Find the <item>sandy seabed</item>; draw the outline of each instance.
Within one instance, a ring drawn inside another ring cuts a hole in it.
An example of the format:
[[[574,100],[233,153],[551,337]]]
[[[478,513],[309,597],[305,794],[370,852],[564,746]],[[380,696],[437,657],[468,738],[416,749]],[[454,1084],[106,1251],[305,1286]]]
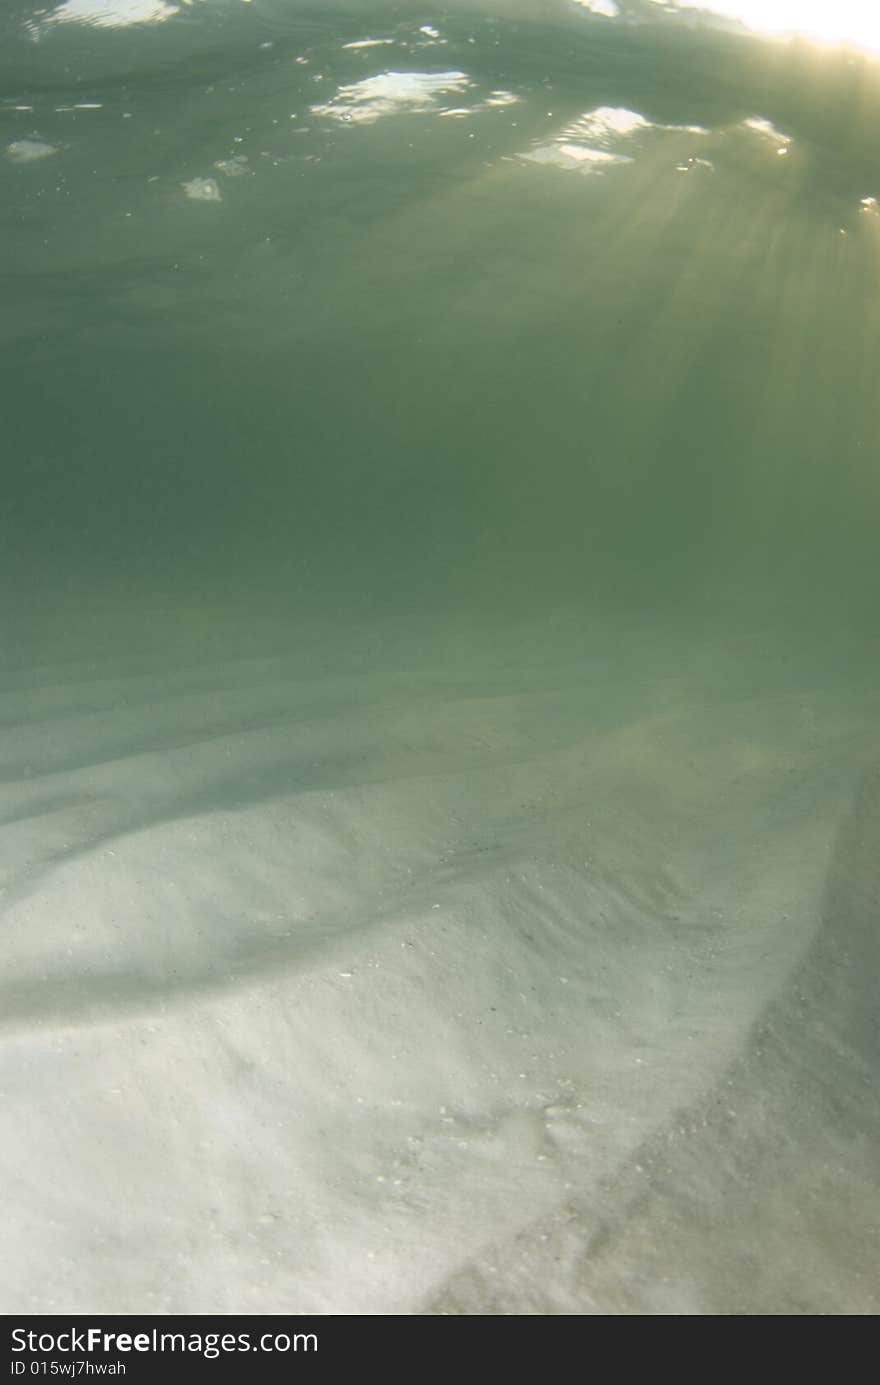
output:
[[[880,780],[876,684],[844,649],[817,661],[773,634],[667,639],[643,627],[570,636],[525,628],[513,639],[426,637],[404,623],[384,631],[234,627],[203,613],[151,612],[105,620],[111,633],[69,631],[8,659],[0,684],[0,883],[4,952],[0,1065],[6,1312],[426,1314],[874,1314],[880,1307],[880,1123],[876,1101]]]

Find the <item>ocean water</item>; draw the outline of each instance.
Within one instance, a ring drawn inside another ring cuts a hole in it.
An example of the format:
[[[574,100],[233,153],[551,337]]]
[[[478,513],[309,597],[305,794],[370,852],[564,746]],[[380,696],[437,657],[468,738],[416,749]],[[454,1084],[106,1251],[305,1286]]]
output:
[[[3,489],[0,510],[0,1159],[11,1250],[0,1291],[4,1311],[388,1314],[874,1314],[879,1308],[880,652],[877,639],[880,379],[880,26],[870,4],[660,4],[652,0],[458,0],[438,6],[358,0],[7,0],[0,18],[0,200]]]

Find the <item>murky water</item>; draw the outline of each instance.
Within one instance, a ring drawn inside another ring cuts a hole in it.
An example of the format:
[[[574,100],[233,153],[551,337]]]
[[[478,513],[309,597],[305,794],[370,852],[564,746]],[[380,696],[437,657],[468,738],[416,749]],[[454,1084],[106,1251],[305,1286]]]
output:
[[[685,4],[461,2],[440,9],[288,0],[67,0],[54,8],[7,0],[0,26],[3,501],[0,511],[0,849],[5,1184],[20,1237],[6,1310],[426,1313],[875,1313],[878,1306],[877,940],[880,840],[877,600],[880,242],[880,61],[871,6],[717,4],[714,18]]]

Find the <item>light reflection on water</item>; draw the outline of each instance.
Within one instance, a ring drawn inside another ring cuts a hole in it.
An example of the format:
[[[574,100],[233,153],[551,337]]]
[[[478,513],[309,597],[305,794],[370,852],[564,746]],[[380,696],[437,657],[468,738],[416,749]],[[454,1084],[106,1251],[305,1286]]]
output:
[[[832,43],[842,42],[873,51],[880,47],[880,15],[873,0],[739,0],[646,0],[647,4],[665,16],[696,11],[703,19],[714,14],[720,19],[742,25],[753,32],[773,36],[797,36]],[[191,0],[63,0],[47,13],[37,12],[35,27],[79,23],[98,28],[112,29],[162,22],[191,9]],[[635,5],[631,0],[572,0],[584,18],[607,20],[645,18],[645,1]],[[517,0],[492,0],[484,6],[459,0],[458,11],[504,15],[505,11],[518,18],[529,18],[530,6]],[[365,35],[344,45],[353,50],[390,41]],[[421,33],[440,41],[440,31],[431,24],[421,25]],[[557,5],[558,17],[571,10],[571,5]],[[535,14],[549,13],[545,5]],[[244,6],[254,0],[241,0]]]
[[[796,35],[828,42],[846,42],[865,49],[880,49],[880,12],[874,0],[755,0],[672,0],[651,0],[664,9],[697,10],[739,21],[755,32],[773,35]]]
[[[102,28],[117,28],[165,21],[180,13],[181,6],[189,4],[189,0],[181,0],[181,4],[168,3],[168,0],[64,0],[41,20],[41,24],[66,23],[80,23]]]
[[[408,112],[425,112],[431,110],[439,97],[466,91],[470,85],[467,76],[461,71],[431,72],[405,72],[385,71],[353,83],[340,86],[330,102],[314,104],[311,109],[314,114],[326,116],[338,121],[369,124],[385,116]]]

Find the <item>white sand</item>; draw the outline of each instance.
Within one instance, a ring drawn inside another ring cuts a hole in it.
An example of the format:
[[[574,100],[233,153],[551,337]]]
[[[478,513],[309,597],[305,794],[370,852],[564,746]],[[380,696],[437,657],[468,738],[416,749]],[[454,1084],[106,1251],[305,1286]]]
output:
[[[265,634],[237,655],[236,634],[181,617],[175,635],[155,612],[127,642],[92,631],[90,658],[46,664],[25,650],[1,678],[2,1132],[5,1311],[424,1313],[875,1313],[880,1306],[877,1111],[870,1083],[880,836],[876,696],[859,671],[829,656],[827,677],[774,638],[667,646],[643,630],[566,644],[531,631],[499,648],[390,631],[333,660],[339,630]]]

